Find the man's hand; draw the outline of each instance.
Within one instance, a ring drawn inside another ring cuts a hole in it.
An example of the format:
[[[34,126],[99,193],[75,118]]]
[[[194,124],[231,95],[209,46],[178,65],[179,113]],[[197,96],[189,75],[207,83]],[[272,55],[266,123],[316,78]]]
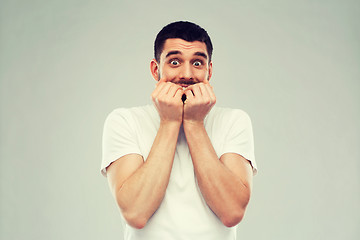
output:
[[[184,105],[184,116],[183,123],[186,124],[186,122],[199,123],[203,124],[203,121],[205,117],[209,112],[216,102],[216,98],[214,93],[213,88],[208,82],[200,83],[192,85],[185,89],[185,93],[187,98]]]
[[[181,123],[183,116],[183,103],[181,99],[184,92],[182,87],[170,82],[166,82],[162,79],[157,83],[156,87],[151,96],[155,106],[160,116],[161,121],[172,122],[177,122]]]
[[[239,223],[244,216],[245,210],[250,198],[252,185],[252,170],[250,162],[237,153],[225,153],[219,158],[212,144],[204,125],[204,119],[216,102],[215,95],[211,86],[208,82],[204,81],[205,82],[192,85],[185,89],[187,99],[184,105],[184,114],[183,125],[185,134],[194,168],[196,179],[202,195],[208,206],[212,210],[225,226],[232,227]]]

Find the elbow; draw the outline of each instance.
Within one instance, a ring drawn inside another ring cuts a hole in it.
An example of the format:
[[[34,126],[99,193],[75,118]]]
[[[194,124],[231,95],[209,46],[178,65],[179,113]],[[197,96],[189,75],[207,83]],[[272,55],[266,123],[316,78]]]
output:
[[[249,202],[250,198],[250,190],[245,192],[244,193],[243,198],[236,203],[238,204],[233,205],[233,206],[229,212],[229,210],[221,217],[220,218],[221,222],[227,227],[233,227],[240,223],[244,217],[246,208]],[[250,189],[249,187],[246,189]]]
[[[132,227],[137,229],[141,229],[145,227],[149,219],[144,216],[139,215],[134,213],[129,213],[123,212],[122,214],[124,218],[127,223],[128,224]]]
[[[132,227],[137,229],[141,229],[144,228],[147,222],[147,220],[141,219],[137,219],[127,220],[126,218],[127,223]]]
[[[225,225],[227,227],[233,227],[240,223],[244,216],[244,210],[240,210],[242,211],[235,211],[226,215],[221,218],[220,219],[224,226]]]
[[[225,225],[227,227],[233,227],[240,223],[244,217],[248,201],[246,201],[245,204],[237,205],[235,208],[235,206],[230,210],[232,211],[227,211],[220,219],[224,226]]]
[[[133,205],[130,205],[123,201],[122,202],[122,198],[118,195],[116,199],[119,208],[122,216],[126,222],[126,223],[132,227],[137,229],[141,229],[144,228],[147,223],[149,219],[139,208]]]

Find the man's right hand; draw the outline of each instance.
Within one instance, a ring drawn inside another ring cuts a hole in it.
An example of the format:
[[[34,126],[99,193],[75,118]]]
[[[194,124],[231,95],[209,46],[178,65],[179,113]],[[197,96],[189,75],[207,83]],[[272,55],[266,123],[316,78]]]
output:
[[[144,227],[148,221],[160,205],[165,195],[171,173],[173,163],[175,154],[177,141],[183,113],[183,104],[181,98],[183,91],[182,87],[172,83],[160,80],[151,96],[157,109],[161,118],[161,123],[158,130],[149,153],[145,161],[142,155],[135,153],[128,154],[121,157],[110,165],[107,169],[109,184],[124,218],[130,226],[140,229]]]
[[[183,103],[181,98],[184,93],[182,87],[170,82],[166,82],[163,78],[157,84],[155,89],[151,95],[152,99],[157,110],[160,116],[161,122],[176,122],[181,123],[183,116]]]

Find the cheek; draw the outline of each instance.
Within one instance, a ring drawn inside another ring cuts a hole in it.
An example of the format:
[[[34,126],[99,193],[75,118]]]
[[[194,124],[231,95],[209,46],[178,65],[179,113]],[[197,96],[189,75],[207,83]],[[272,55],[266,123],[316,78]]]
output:
[[[201,80],[202,81],[206,79],[207,81],[208,77],[208,73],[205,69],[205,71],[198,71],[196,75],[197,75],[198,80]]]
[[[169,68],[167,70],[165,67],[163,72],[162,70],[162,74],[161,76],[165,78],[169,81],[176,78],[178,74],[179,73],[175,70],[177,69],[173,69]]]

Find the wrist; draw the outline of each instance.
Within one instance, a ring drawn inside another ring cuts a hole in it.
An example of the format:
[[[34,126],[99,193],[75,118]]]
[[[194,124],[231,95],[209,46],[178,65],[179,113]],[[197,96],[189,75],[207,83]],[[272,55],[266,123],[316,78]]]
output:
[[[178,120],[160,120],[160,127],[166,128],[170,128],[179,129],[181,125],[182,121]]]
[[[183,123],[184,131],[185,129],[188,130],[193,130],[201,128],[204,128],[204,122],[203,120],[199,121],[193,120],[184,120]]]

